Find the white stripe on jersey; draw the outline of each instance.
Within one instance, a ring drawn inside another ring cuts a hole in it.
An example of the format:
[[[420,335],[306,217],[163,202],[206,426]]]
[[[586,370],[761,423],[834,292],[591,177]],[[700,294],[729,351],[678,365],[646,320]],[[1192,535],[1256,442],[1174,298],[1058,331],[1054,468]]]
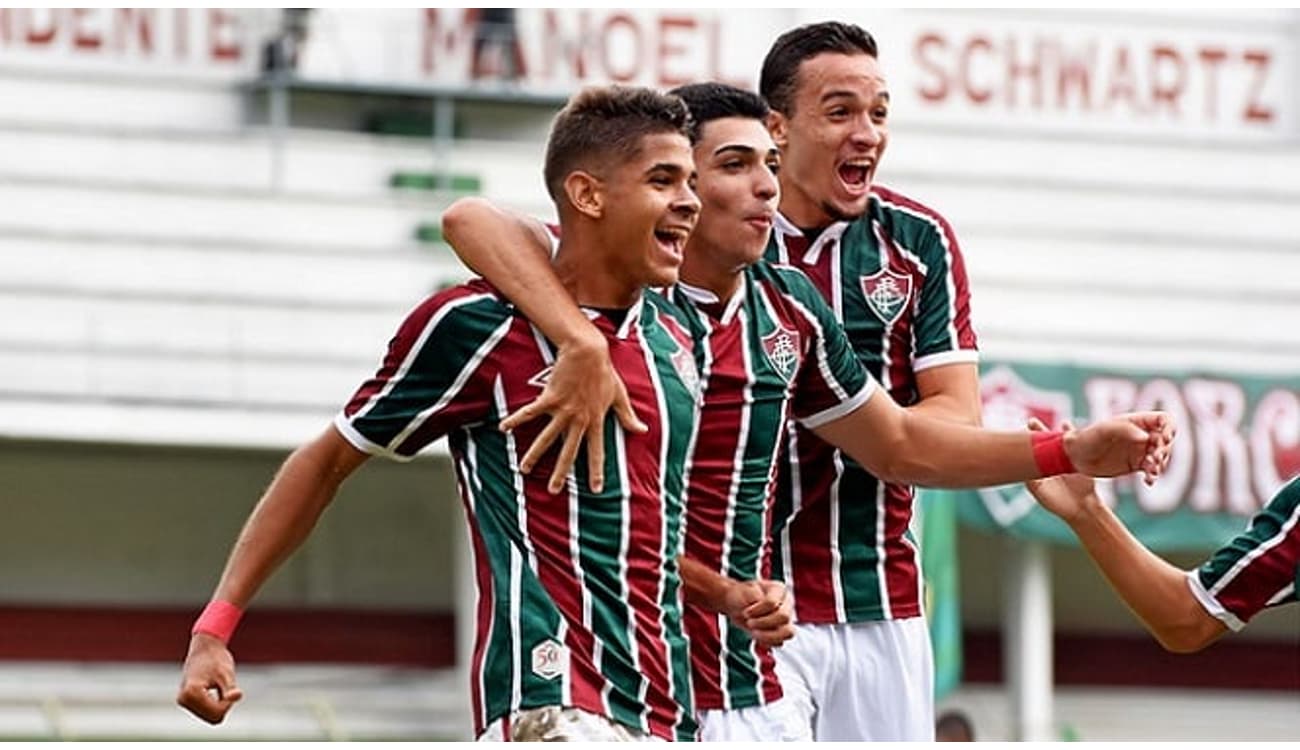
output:
[[[475,440],[471,439],[467,441],[465,461],[457,461],[462,476],[461,483],[468,509],[477,519],[477,504],[476,499],[481,489],[477,474],[477,453]],[[473,543],[473,526],[467,523],[467,530],[470,535],[470,549],[474,564],[476,600],[475,605],[475,618],[479,609],[479,603],[486,598],[490,611],[487,622],[487,631],[483,637],[484,647],[482,657],[486,661],[496,618],[495,597],[480,589],[478,582],[478,570],[489,565],[488,561],[480,558],[478,546]],[[486,727],[488,723],[488,710],[486,672],[484,663],[470,664],[471,671],[477,669],[478,674],[477,686],[481,713],[477,716],[476,726]],[[475,630],[477,639],[477,621]]]
[[[795,422],[791,421],[786,424],[788,449],[787,464],[790,476],[791,498],[791,507],[781,532],[781,545],[783,577],[787,587],[787,593],[790,598],[792,610],[797,612],[796,592],[790,535],[792,526],[802,506],[802,492],[797,433]]]
[[[666,479],[670,425],[670,419],[664,397],[663,386],[657,370],[653,352],[647,344],[645,327],[637,317],[637,344],[641,351],[655,393],[660,422],[660,449],[659,462],[660,508],[667,508]],[[629,542],[631,508],[625,449],[620,429],[619,452],[620,479],[624,494],[623,538],[621,544],[619,565],[621,581],[627,581],[627,546]],[[635,613],[629,610],[628,635],[631,658],[636,669],[640,671],[640,657],[635,627]],[[643,707],[639,716],[641,729],[648,732],[648,721],[649,707],[645,700],[649,680],[641,679],[638,699]],[[659,576],[656,605],[660,612],[659,624],[662,633],[667,634],[662,604],[664,592],[664,576]],[[673,661],[670,643],[664,638],[664,646],[668,650],[666,662],[668,669],[670,693],[675,685],[673,678]],[[660,550],[666,550],[667,520],[661,513],[661,531]],[[631,588],[624,594],[626,599]]]
[[[405,440],[428,420],[430,416],[446,407],[460,392],[482,362],[509,330],[514,323],[514,317],[505,320],[479,347],[462,369],[453,383],[442,395],[435,404],[423,410],[396,436],[384,448],[393,453]],[[386,387],[400,379],[395,376]],[[367,406],[377,402],[377,397],[368,402]],[[362,416],[360,411],[353,419]],[[426,331],[433,330],[429,326]],[[407,362],[402,366],[407,368]]]
[[[1218,594],[1255,560],[1283,541],[1300,520],[1300,504],[1298,504],[1289,517],[1280,527],[1277,533],[1257,546],[1237,561],[1210,589],[1208,593],[1217,597]]]
[[[832,453],[835,476],[832,481],[829,500],[831,504],[829,510],[830,534],[830,547],[832,567],[832,589],[837,622],[847,622],[845,607],[845,594],[842,576],[842,555],[840,541],[840,496],[841,484],[844,473],[843,455],[838,449]]]
[[[887,486],[885,482],[878,479],[876,483],[876,494],[875,501],[876,511],[875,546],[877,558],[876,567],[876,575],[880,592],[882,619],[887,620],[893,619],[887,578],[886,551],[884,544],[887,507]]]
[[[364,416],[380,401],[389,394],[394,386],[405,378],[427,339],[446,315],[460,307],[486,299],[492,299],[493,295],[484,293],[472,295],[457,299],[441,307],[431,318],[413,344],[399,368],[385,384],[351,419],[356,419]],[[474,368],[467,368],[471,373]]]
[[[1279,603],[1295,593],[1295,582],[1291,581],[1266,602],[1265,607],[1273,606]]]
[[[723,565],[722,575],[728,575],[728,563],[735,531],[735,517],[736,503],[739,492],[745,451],[747,447],[754,400],[753,389],[756,379],[749,337],[749,321],[747,313],[742,309],[738,312],[741,341],[741,351],[746,380],[743,393],[741,419],[737,444],[732,463],[733,470],[730,487],[728,492],[721,560]],[[722,691],[725,709],[732,708],[727,666],[724,662],[720,671],[722,678]],[[726,617],[720,617],[721,634],[725,651],[726,632]],[[761,675],[757,675],[755,690],[761,694]],[[749,643],[749,650],[757,661],[752,638]]]
[[[521,635],[522,605],[522,573],[523,561],[513,543],[510,547],[510,611],[509,615],[513,646],[512,653],[512,697],[511,710],[517,710],[522,705],[522,672],[524,660],[522,652],[525,647]],[[527,531],[527,511],[523,483],[523,475],[517,463],[517,446],[513,432],[506,433],[507,455],[513,479],[516,505],[516,521],[528,559],[528,565],[535,575],[537,570],[536,554]],[[493,396],[498,413],[503,414],[508,409],[502,380],[499,376],[494,383]]]
[[[955,272],[953,260],[953,252],[943,227],[935,217],[925,213],[919,212],[909,207],[889,202],[877,195],[882,205],[889,207],[924,221],[932,226],[944,250],[945,258],[945,267],[944,282],[948,298],[947,325],[950,349],[956,350],[961,348],[959,334],[954,323],[957,317],[956,311],[957,299],[955,283]]]

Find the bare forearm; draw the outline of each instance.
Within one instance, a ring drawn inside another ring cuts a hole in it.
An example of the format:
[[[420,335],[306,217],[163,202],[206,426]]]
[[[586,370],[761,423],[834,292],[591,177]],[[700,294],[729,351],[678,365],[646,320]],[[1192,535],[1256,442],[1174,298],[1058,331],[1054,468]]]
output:
[[[678,556],[678,562],[685,600],[714,612],[721,612],[725,610],[727,592],[732,582],[724,576],[705,565],[685,555]]]
[[[907,408],[910,413],[944,421],[978,428],[982,423],[982,413],[978,396],[972,399],[944,393],[927,397]]]
[[[1222,634],[1226,629],[1198,603],[1188,587],[1184,572],[1153,553],[1134,537],[1109,508],[1093,495],[1088,502],[1088,510],[1069,520],[1071,528],[1096,566],[1120,598],[1165,648],[1181,652],[1198,650]]]
[[[484,278],[520,309],[549,339],[560,346],[581,341],[592,345],[602,339],[559,280],[552,267],[546,229],[540,222],[505,211],[480,198],[467,198],[456,202],[443,215],[443,235],[457,255],[470,269]]]
[[[328,442],[319,440],[297,450],[287,459],[246,522],[232,550],[214,596],[242,607],[246,606],[265,582],[309,535],[345,477],[364,459],[347,456],[342,466],[331,449],[339,450]]]

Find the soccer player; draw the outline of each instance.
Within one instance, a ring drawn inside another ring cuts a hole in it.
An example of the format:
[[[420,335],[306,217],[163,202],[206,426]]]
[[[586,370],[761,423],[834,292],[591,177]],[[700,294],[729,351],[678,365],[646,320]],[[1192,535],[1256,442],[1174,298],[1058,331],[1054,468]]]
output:
[[[688,184],[694,172],[683,102],[647,89],[608,87],[580,92],[556,118],[547,148],[545,178],[565,231],[553,266],[564,287],[592,318],[635,411],[645,420],[641,430],[612,429],[605,433],[600,481],[578,470],[558,498],[518,467],[539,433],[534,422],[503,433],[501,418],[539,396],[556,352],[513,307],[481,280],[438,293],[419,305],[401,324],[376,375],[363,384],[325,432],[290,456],[241,531],[213,598],[194,626],[177,701],[210,723],[220,722],[240,696],[228,641],[243,609],[272,572],[306,538],[341,482],[372,454],[407,460],[442,434],[448,436],[471,532],[479,596],[470,689],[477,735],[491,739],[692,739],[696,736],[687,647],[681,624],[679,574],[685,460],[695,431],[697,374],[688,333],[668,314],[668,302],[642,288],[675,283],[685,240],[696,220],[700,203]],[[731,595],[723,582],[724,603],[738,606],[727,614],[742,620],[742,604],[763,602]]]
[[[802,273],[761,261],[776,203],[775,147],[762,122],[767,108],[755,94],[719,84],[698,84],[675,90],[687,103],[696,122],[695,157],[702,208],[699,221],[686,245],[679,285],[666,291],[695,337],[702,374],[701,416],[688,475],[684,581],[693,588],[687,572],[699,566],[743,580],[766,577],[775,467],[790,416],[889,474],[944,484],[987,481],[992,475],[1035,471],[1027,437],[957,428],[903,412],[881,393],[857,361],[831,311]],[[686,614],[702,740],[811,739],[811,726],[781,702],[770,650],[710,612],[689,606]],[[541,224],[498,210],[482,199],[464,199],[444,214],[444,235],[470,266],[494,281],[548,334],[572,341],[576,334],[556,319],[565,308],[576,308],[550,273]],[[1133,438],[1130,468],[1145,458],[1148,439],[1158,454],[1165,438],[1153,419],[1135,422],[1121,420],[1104,428]],[[546,410],[530,405],[511,418],[516,425]],[[1153,456],[1148,467],[1155,471],[1162,459]],[[531,244],[535,252],[520,254],[518,248]],[[533,456],[526,456],[522,469],[529,470]]]
[[[759,89],[774,112],[768,121],[782,157],[780,213],[766,257],[807,272],[842,324],[861,362],[900,405],[914,413],[971,426],[980,424],[976,338],[971,326],[966,273],[954,231],[937,212],[874,182],[888,141],[889,91],[872,35],[855,25],[827,21],[794,28],[776,39],[763,62]],[[914,499],[912,487],[880,476],[802,427],[793,429],[780,478],[774,576],[786,581],[794,601],[798,636],[777,653],[784,687],[814,726],[817,740],[862,741],[928,741],[934,739],[933,662],[922,602],[921,554],[909,529]]]
[[[1230,630],[1238,631],[1263,608],[1296,602],[1300,585],[1300,478],[1294,478],[1275,495],[1239,535],[1212,554],[1196,571],[1182,571],[1151,552],[1125,528],[1110,508],[1097,496],[1093,479],[1076,475],[1067,475],[1026,483],[1040,504],[1067,523],[1110,585],[1163,647],[1172,652],[1186,653],[1201,650]],[[1041,431],[1046,428],[1035,419],[1030,428]]]

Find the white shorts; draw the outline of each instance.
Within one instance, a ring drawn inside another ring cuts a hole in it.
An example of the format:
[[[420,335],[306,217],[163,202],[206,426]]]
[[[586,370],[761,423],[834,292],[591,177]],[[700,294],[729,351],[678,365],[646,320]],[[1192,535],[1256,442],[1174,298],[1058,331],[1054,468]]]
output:
[[[622,725],[606,717],[573,707],[549,706],[517,712],[509,720],[509,741],[610,742],[662,741],[657,737],[651,736],[633,728]],[[505,741],[507,721],[503,718],[491,723],[477,739],[481,742]]]
[[[767,705],[725,710],[705,710],[699,712],[699,740],[707,742],[725,742],[778,741],[783,742],[812,741],[813,737],[811,726],[804,717],[788,699],[783,698]]]
[[[934,741],[933,661],[927,624],[923,616],[909,619],[841,624],[797,624],[795,636],[773,651],[786,702],[790,702],[802,721],[811,726],[816,741]]]

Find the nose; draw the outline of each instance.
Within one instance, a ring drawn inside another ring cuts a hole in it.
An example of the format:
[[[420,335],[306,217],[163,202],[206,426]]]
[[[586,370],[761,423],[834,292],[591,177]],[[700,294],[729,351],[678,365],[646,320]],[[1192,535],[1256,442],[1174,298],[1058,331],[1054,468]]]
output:
[[[685,218],[689,219],[693,222],[700,212],[702,205],[698,195],[691,189],[689,185],[683,185],[672,203],[671,210]]]
[[[854,144],[869,148],[873,148],[881,143],[884,131],[882,126],[872,121],[870,113],[866,113],[858,120],[858,125],[854,130],[852,136]]]
[[[776,197],[779,193],[779,183],[776,175],[769,169],[765,167],[755,170],[756,176],[754,195],[764,201],[769,201]]]

